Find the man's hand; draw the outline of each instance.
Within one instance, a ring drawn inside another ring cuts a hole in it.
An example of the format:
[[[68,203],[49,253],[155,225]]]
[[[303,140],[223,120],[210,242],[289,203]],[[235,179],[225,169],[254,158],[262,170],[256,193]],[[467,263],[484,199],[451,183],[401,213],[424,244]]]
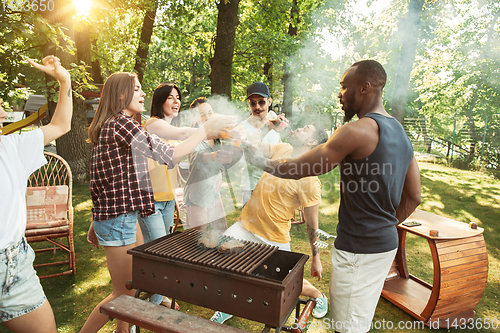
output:
[[[265,158],[263,154],[256,146],[251,144],[247,141],[243,141],[241,144],[241,147],[244,151],[246,162],[247,162],[264,170],[265,171],[267,164],[265,163],[268,159]]]
[[[238,125],[230,131],[228,131],[230,135],[232,140],[240,141],[242,140],[246,140],[247,138],[248,132],[246,128],[243,124],[240,124]]]
[[[273,129],[278,133],[282,131],[286,128],[288,127],[289,121],[285,116],[285,114],[283,113],[279,115],[275,121],[270,120],[268,125],[270,130]]]
[[[58,80],[61,83],[66,83],[70,82],[70,75],[68,71],[63,67],[62,68],[60,60],[58,57],[51,55],[42,58],[42,64],[39,64],[30,59],[26,59],[32,66],[42,71]]]
[[[319,254],[315,256],[313,256],[311,264],[311,276],[316,277],[318,277],[318,281],[320,281],[322,277],[322,273],[323,269]]]
[[[214,161],[220,164],[224,164],[229,163],[232,161],[232,152],[230,152],[222,149],[217,151],[214,154]]]

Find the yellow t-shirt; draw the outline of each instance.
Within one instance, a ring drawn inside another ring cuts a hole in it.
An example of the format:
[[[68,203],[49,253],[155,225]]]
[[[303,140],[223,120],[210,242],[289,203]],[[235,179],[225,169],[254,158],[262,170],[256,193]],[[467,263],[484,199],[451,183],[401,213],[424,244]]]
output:
[[[295,211],[298,207],[310,207],[321,203],[321,182],[317,176],[308,177],[297,180],[279,178],[264,172],[256,186],[252,194],[250,199],[243,209],[239,219],[245,229],[268,240],[279,243],[287,243],[291,240],[289,233],[291,226],[291,219],[294,215]],[[293,149],[291,145],[284,143],[270,145],[271,159],[277,159],[290,157]]]
[[[175,189],[177,177],[177,164],[173,169],[168,169],[166,165],[160,164],[156,161],[152,159],[148,159],[148,168],[150,176],[153,189],[154,199],[156,201],[170,201],[175,199]],[[164,142],[172,146],[176,143],[172,140],[160,139]],[[147,130],[148,119],[142,126]],[[152,119],[159,119],[154,117],[149,118]]]

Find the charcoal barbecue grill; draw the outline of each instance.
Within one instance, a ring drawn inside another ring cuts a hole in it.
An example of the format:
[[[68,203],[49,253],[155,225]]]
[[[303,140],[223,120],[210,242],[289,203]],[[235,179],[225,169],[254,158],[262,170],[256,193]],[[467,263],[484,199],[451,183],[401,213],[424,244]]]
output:
[[[238,253],[223,254],[216,249],[203,249],[197,244],[200,234],[199,230],[191,229],[186,231],[174,233],[129,250],[128,253],[132,255],[132,276],[131,287],[140,291],[161,294],[193,304],[220,311],[265,324],[267,328],[275,328],[278,333],[295,307],[298,315],[299,296],[302,288],[304,265],[310,256],[303,254],[279,250],[277,247],[242,240],[245,249]],[[233,239],[224,236],[223,241]]]

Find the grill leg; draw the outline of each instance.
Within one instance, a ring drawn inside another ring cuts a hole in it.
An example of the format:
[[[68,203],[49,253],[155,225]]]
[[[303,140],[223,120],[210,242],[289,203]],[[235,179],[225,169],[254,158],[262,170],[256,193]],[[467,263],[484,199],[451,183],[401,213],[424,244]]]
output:
[[[140,290],[142,289],[137,289],[134,297],[142,300],[146,300],[147,299],[153,295],[153,293],[144,291]],[[142,293],[143,291],[145,294],[141,296],[140,294]]]

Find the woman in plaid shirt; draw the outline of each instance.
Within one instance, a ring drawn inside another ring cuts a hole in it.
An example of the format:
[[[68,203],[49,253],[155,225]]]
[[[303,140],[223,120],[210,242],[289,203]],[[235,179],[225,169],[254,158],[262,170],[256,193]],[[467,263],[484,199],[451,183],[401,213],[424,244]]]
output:
[[[234,127],[236,118],[220,116],[205,123],[187,139],[175,147],[165,144],[157,135],[147,133],[133,117],[143,112],[145,95],[135,73],[120,73],[112,74],[106,81],[95,116],[89,128],[89,140],[93,145],[91,158],[90,185],[93,207],[93,224],[89,230],[89,238],[95,237],[100,245],[105,247],[108,268],[113,286],[113,292],[96,306],[80,332],[96,332],[108,321],[108,317],[100,313],[100,306],[124,294],[133,295],[134,291],[125,289],[125,285],[132,277],[132,258],[126,251],[136,246],[136,227],[138,216],[147,216],[154,213],[154,203],[152,187],[148,172],[147,158],[151,158],[171,168],[191,152],[204,138],[220,137],[221,130],[227,127]],[[116,333],[128,333],[128,324],[118,320]]]

